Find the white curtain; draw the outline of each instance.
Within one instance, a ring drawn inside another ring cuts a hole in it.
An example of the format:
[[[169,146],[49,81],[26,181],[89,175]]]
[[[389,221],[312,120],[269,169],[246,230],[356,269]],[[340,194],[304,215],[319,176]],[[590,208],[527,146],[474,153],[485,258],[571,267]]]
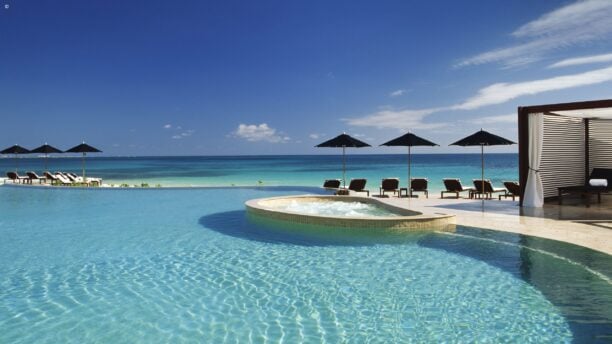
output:
[[[525,188],[523,203],[523,207],[542,207],[544,202],[544,194],[543,187],[539,171],[542,152],[543,141],[544,117],[542,113],[533,113],[529,115],[528,121],[529,127],[529,166],[527,182]]]

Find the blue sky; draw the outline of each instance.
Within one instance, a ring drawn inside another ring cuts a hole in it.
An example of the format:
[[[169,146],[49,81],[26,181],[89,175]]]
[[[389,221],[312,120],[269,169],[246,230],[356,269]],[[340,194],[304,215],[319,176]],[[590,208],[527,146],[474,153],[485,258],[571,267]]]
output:
[[[111,155],[329,154],[336,152],[312,147],[344,131],[376,146],[409,130],[441,144],[440,148],[420,148],[417,153],[472,152],[465,148],[446,145],[481,128],[516,140],[516,106],[596,99],[612,98],[612,0],[566,1],[215,1],[46,1],[0,0],[0,146],[17,143],[30,148],[46,142],[65,149],[84,140]],[[362,153],[397,153],[404,149],[376,148],[358,150]],[[498,152],[517,151],[515,146],[489,149]]]

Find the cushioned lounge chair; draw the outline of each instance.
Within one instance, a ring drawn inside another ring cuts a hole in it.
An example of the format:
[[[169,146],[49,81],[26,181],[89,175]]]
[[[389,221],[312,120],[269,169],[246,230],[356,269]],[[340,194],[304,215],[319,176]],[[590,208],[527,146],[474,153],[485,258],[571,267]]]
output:
[[[565,194],[578,194],[583,195],[587,206],[590,204],[590,195],[597,195],[599,204],[601,201],[601,193],[608,193],[612,192],[612,169],[604,168],[594,168],[586,181],[584,185],[564,187],[558,187],[558,203],[562,205],[562,199]],[[607,180],[607,186],[591,186],[588,182],[592,179],[603,179]]]
[[[447,193],[453,193],[455,194],[455,198],[459,198],[460,193],[463,192],[468,192],[469,194],[469,198],[472,198],[472,192],[476,189],[469,187],[463,187],[459,178],[447,178],[442,180],[445,186],[446,190],[441,192],[441,198],[444,198],[444,194]]]
[[[92,185],[96,185],[100,186],[102,182],[102,178],[97,178],[87,177],[85,181],[85,183],[82,177],[77,175],[71,172],[67,172],[63,174],[73,181],[73,182],[78,183],[84,183],[88,185],[88,186]]]
[[[510,181],[503,182],[503,183],[506,189],[506,193],[498,196],[500,201],[502,197],[506,198],[508,197],[512,197],[513,202],[514,201],[516,197],[520,197],[520,186],[518,182]]]
[[[393,192],[394,195],[399,192],[399,179],[397,178],[384,178],[386,179],[382,179],[381,185],[379,189],[379,195],[384,196],[386,191],[387,192]]]
[[[45,172],[44,174],[46,178],[50,180],[52,185],[71,185],[74,183],[68,179],[61,174],[57,173],[53,174],[49,172]]]
[[[7,172],[6,174],[8,178],[8,180],[10,180],[14,183],[26,183],[30,180],[29,179],[28,177],[21,176],[16,172]]]
[[[365,188],[367,181],[367,179],[352,179],[350,182],[348,189],[349,190],[356,192],[363,192],[367,193],[368,198],[369,196],[369,190],[366,190]]]
[[[341,180],[337,179],[330,179],[325,181],[323,185],[324,188],[332,189],[336,189],[340,188]]]
[[[34,180],[38,180],[39,185],[40,184],[44,183],[42,182],[47,180],[45,179],[47,178],[38,176],[35,172],[31,171],[30,171],[26,173],[29,179],[29,183],[32,184]]]
[[[491,199],[494,193],[502,193],[506,194],[506,188],[494,188],[492,185],[490,180],[484,180],[484,191],[483,188],[483,181],[478,179],[474,179],[473,182],[476,190],[472,192],[472,198],[475,198],[477,195],[486,199]]]
[[[415,192],[423,192],[425,195],[427,199],[428,197],[428,179],[426,178],[413,178],[411,179],[410,194],[411,194]]]

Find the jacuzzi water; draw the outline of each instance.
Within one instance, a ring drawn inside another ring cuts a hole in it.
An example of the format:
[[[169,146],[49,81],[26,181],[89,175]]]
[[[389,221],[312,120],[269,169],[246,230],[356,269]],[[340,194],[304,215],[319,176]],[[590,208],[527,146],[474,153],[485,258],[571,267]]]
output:
[[[277,209],[282,210],[306,214],[313,215],[333,216],[344,217],[390,217],[399,216],[399,214],[394,213],[383,208],[370,204],[359,202],[327,201],[316,201],[292,200],[292,201],[283,206],[278,206]]]
[[[586,249],[539,238],[459,227],[455,233],[420,233],[412,235],[361,235],[344,231],[313,237],[306,231],[286,230],[250,222],[243,205],[249,199],[316,192],[316,189],[282,188],[169,190],[47,190],[0,186],[0,343],[131,343],[232,342],[337,343],[341,342],[426,343],[449,342],[580,343],[609,342],[612,337],[612,257]]]

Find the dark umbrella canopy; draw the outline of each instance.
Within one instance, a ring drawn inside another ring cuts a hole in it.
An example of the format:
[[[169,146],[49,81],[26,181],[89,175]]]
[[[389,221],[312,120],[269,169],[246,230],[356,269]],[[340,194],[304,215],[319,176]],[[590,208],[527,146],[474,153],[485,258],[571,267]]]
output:
[[[482,189],[483,193],[485,189],[484,176],[484,146],[505,145],[511,145],[516,143],[514,142],[499,136],[490,133],[481,129],[481,130],[473,134],[451,144],[449,145],[468,146],[481,146],[481,171]],[[483,204],[483,211],[484,209],[484,202]],[[484,201],[484,194],[483,199]]]
[[[45,144],[32,150],[31,149],[31,153],[40,153],[47,154],[58,153],[62,153],[64,152],[52,146],[45,143]]]
[[[371,147],[371,145],[350,136],[344,133],[334,138],[324,142],[314,147],[320,147],[343,148],[343,186],[345,186],[345,174],[346,170],[345,153],[345,149],[348,147],[356,148],[367,147]]]
[[[18,172],[18,159],[17,155],[20,154],[29,154],[30,152],[29,150],[16,144],[1,151],[0,150],[0,154],[14,154],[15,156],[16,169],[15,172]]]
[[[83,143],[71,148],[65,152],[72,153],[89,153],[102,152],[96,148],[89,145],[84,142]]]
[[[437,144],[425,139],[415,135],[409,132],[408,133],[389,141],[385,143],[381,144],[381,146],[405,146],[409,147],[418,146],[438,146]]]
[[[47,162],[48,158],[48,154],[60,153],[64,152],[46,143],[45,144],[32,150],[31,153],[40,153],[45,154],[45,171],[49,170],[48,169],[47,166],[48,166]]]
[[[0,154],[26,154],[30,153],[30,150],[27,149],[16,144],[1,151],[0,150]]]
[[[83,143],[74,147],[73,147],[66,151],[68,153],[82,153],[82,177],[84,182],[86,182],[85,167],[85,159],[86,153],[94,153],[101,152],[100,150],[87,144],[84,141]]]
[[[408,132],[407,133],[380,145],[383,146],[404,146],[408,147],[408,178],[407,183],[409,192],[411,197],[411,147],[416,146],[438,146],[437,144]]]
[[[344,147],[351,147],[356,148],[367,147],[371,147],[370,145],[364,142],[352,137],[345,133],[344,133],[334,138],[324,142],[315,147],[333,147],[337,148]]]
[[[506,145],[511,145],[516,143],[514,142],[499,136],[490,133],[481,129],[481,130],[456,142],[450,145],[467,146],[483,146]]]

